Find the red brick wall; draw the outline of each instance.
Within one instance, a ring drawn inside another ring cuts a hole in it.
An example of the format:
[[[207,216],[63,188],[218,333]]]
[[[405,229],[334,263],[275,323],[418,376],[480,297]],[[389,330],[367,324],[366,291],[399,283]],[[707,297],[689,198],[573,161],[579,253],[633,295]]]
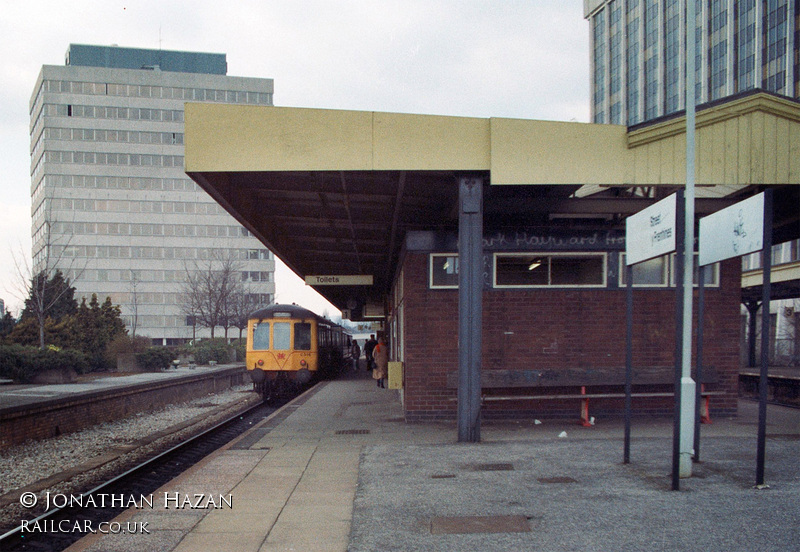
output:
[[[543,289],[539,290],[486,290],[483,294],[483,343],[482,370],[547,369],[593,367],[619,367],[625,364],[625,289]],[[446,388],[447,374],[458,370],[458,290],[428,290],[428,256],[424,253],[408,253],[404,262],[405,346],[405,410],[408,421],[450,418],[456,417],[455,390]],[[735,259],[722,264],[719,288],[705,288],[706,307],[704,349],[704,364],[715,367],[720,381],[713,389],[726,391],[726,395],[712,399],[712,409],[718,413],[735,413],[738,382],[740,263]],[[634,290],[634,366],[672,366],[675,346],[675,289]],[[551,417],[578,417],[579,401],[518,401],[486,404],[483,411],[485,417],[528,416]],[[634,399],[634,409],[637,414],[672,414],[672,399]],[[592,414],[622,414],[622,401],[618,400],[592,401]]]

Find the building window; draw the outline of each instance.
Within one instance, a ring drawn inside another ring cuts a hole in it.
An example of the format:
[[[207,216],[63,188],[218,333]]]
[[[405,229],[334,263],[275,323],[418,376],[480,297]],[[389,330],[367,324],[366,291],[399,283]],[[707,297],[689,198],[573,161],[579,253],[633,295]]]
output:
[[[669,0],[664,4],[665,35],[664,39],[665,99],[664,114],[669,114],[677,111],[680,106],[680,66],[683,61],[680,55],[680,6],[676,0]]]
[[[593,94],[594,114],[594,123],[606,123],[605,116],[605,74],[606,70],[605,49],[606,37],[605,22],[606,12],[602,11],[593,17],[593,38],[594,50],[593,54],[594,68],[594,79],[595,85]]]
[[[675,275],[676,261],[674,253],[644,261],[633,266],[633,287],[675,287]],[[719,287],[719,262],[706,267],[704,283],[704,287]],[[623,287],[627,285],[625,265],[625,253],[620,253],[619,287]],[[699,272],[698,263],[699,253],[694,253],[694,285],[697,286]]]
[[[705,267],[704,287],[719,287],[719,262]],[[676,277],[676,254],[674,253],[670,255],[670,285],[675,287]],[[699,254],[695,253],[693,257],[694,270],[693,271],[693,284],[696,288],[698,284],[699,270]]]
[[[644,7],[644,47],[643,51],[644,65],[644,110],[645,120],[654,118],[659,115],[658,95],[659,69],[659,52],[658,48],[659,26],[659,9],[660,3],[656,0],[646,0]]]
[[[458,288],[458,265],[459,263],[458,254],[452,253],[430,254],[429,271],[429,287],[433,289],[451,289]]]
[[[669,276],[669,257],[665,255],[636,264],[632,268],[634,287],[664,287],[668,286]],[[627,286],[625,257],[625,253],[620,253],[619,287]]]
[[[626,52],[627,60],[627,84],[626,88],[627,94],[627,125],[633,125],[639,123],[639,51],[642,47],[639,36],[639,28],[640,24],[639,11],[639,2],[628,2],[627,22],[626,26],[627,30],[627,48]]]
[[[596,253],[542,254],[536,253],[515,253],[511,254],[495,254],[494,265],[494,287],[606,287],[606,253]]]

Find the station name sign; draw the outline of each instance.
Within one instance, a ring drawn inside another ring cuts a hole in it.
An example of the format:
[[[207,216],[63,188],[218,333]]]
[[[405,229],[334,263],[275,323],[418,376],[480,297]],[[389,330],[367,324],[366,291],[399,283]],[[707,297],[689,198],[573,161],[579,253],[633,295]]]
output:
[[[700,229],[699,238],[699,262],[701,266],[731,258],[755,252],[763,249],[764,218],[764,192],[701,219],[699,225]]]
[[[676,249],[676,222],[677,194],[674,194],[633,215],[626,219],[626,264],[631,265],[669,253]]]
[[[311,275],[305,277],[305,283],[312,286],[349,286],[360,285],[369,286],[373,285],[373,275]]]

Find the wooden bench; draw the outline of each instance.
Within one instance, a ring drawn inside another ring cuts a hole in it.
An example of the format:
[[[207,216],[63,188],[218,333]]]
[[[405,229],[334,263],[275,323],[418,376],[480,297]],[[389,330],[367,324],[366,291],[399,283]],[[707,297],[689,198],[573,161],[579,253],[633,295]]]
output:
[[[602,368],[581,368],[526,370],[481,370],[482,404],[500,401],[541,400],[564,400],[577,399],[581,401],[580,412],[580,424],[586,426],[593,425],[589,413],[589,399],[614,399],[625,398],[625,367],[604,367]],[[674,390],[652,391],[652,387],[674,387],[674,366],[660,366],[658,367],[638,367],[633,369],[631,397],[641,398],[674,397]],[[710,423],[709,400],[711,396],[725,395],[723,391],[706,391],[705,385],[717,383],[716,369],[704,366],[701,385],[701,423]],[[580,391],[561,393],[536,393],[535,389],[558,388],[579,388]],[[458,389],[458,372],[450,372],[447,379],[447,388]],[[513,390],[530,390],[534,393],[509,393]],[[587,388],[607,388],[594,392],[587,392]]]

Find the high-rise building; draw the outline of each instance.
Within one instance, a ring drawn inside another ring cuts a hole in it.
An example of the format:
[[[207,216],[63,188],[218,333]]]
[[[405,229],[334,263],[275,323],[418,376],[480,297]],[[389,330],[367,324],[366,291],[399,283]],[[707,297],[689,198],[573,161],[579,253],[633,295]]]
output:
[[[197,327],[187,311],[183,287],[189,273],[207,272],[216,262],[228,261],[253,303],[268,303],[275,297],[274,256],[267,249],[184,173],[184,103],[193,101],[272,105],[273,80],[227,76],[226,54],[150,50],[72,44],[68,49],[65,66],[43,66],[32,95],[30,109],[33,270],[60,268],[76,287],[76,298],[97,295],[101,302],[107,297],[120,306],[129,330],[136,326],[136,334],[149,336],[157,343],[174,344],[211,334],[208,329]]]
[[[686,0],[584,0],[585,18],[590,22],[592,79],[592,122],[634,125],[685,109],[686,68],[685,64]],[[703,104],[756,89],[760,89],[796,99],[800,98],[800,0],[696,0],[695,40],[696,104]]]

